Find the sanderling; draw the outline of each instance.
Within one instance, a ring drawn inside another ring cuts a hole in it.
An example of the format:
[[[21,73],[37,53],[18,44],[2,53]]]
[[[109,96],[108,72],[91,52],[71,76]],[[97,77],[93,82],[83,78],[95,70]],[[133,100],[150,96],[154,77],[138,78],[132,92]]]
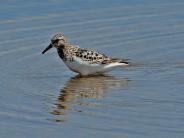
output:
[[[51,42],[50,45],[41,53],[43,54],[47,51],[53,47],[55,47],[57,50],[58,54],[63,61],[69,69],[83,76],[101,74],[103,74],[112,70],[118,67],[123,67],[129,65],[129,61],[128,63],[127,59],[122,59],[109,57],[103,54],[101,54],[95,51],[81,48],[80,47],[69,44],[69,43],[66,37],[62,34],[56,34],[51,38]]]

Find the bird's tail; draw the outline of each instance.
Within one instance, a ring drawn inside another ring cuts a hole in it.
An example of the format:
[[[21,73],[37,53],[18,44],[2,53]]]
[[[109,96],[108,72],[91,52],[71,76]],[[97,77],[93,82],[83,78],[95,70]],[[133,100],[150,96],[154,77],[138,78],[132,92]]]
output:
[[[112,58],[111,61],[115,63],[121,63],[123,65],[130,65],[130,62],[128,60],[130,59],[124,59]]]
[[[130,61],[129,63],[128,61],[123,59],[124,60],[121,60],[117,63],[122,63],[124,65],[130,65]]]

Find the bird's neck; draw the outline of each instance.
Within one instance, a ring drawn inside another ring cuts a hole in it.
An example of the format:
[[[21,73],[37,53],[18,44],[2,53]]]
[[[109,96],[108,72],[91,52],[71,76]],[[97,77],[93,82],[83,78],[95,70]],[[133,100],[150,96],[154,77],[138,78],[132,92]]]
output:
[[[58,54],[61,59],[64,59],[64,53],[63,48],[57,48],[57,50]]]
[[[65,56],[64,51],[67,46],[68,45],[63,45],[59,47],[58,46],[57,50],[59,57],[64,60],[65,58]]]
[[[64,59],[65,55],[64,57],[64,51],[65,45],[58,47],[57,50],[58,54],[61,59]]]

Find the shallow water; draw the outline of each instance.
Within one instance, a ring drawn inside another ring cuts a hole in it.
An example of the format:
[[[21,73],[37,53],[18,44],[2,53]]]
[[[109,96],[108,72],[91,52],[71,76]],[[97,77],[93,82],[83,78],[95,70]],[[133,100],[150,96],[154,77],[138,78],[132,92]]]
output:
[[[1,82],[0,85],[0,137],[4,138],[37,137],[49,138],[52,137],[105,137],[156,138],[164,138],[183,137],[184,133],[184,66],[184,38],[184,2],[177,0],[150,1],[142,0],[130,0],[126,2],[121,0],[114,1],[110,0],[90,0],[86,1],[82,0],[65,0],[61,1],[57,0],[37,1],[26,1],[26,3],[22,0],[7,1],[2,0],[0,7],[0,73]],[[112,72],[105,76],[82,78],[76,77],[76,74],[68,70],[58,57],[55,50],[51,50],[46,55],[41,55],[42,50],[49,44],[50,38],[55,32],[63,32],[69,39],[71,43],[87,48],[94,49],[111,56],[124,57],[131,59],[133,66],[122,70],[120,69]]]

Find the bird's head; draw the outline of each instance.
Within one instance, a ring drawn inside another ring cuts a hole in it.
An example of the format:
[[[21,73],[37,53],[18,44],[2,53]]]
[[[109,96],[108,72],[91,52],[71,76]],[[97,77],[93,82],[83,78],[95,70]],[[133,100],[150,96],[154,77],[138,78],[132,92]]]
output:
[[[68,42],[66,37],[62,34],[57,34],[55,35],[51,38],[51,42],[48,47],[46,47],[44,51],[41,53],[43,54],[47,51],[53,47],[58,48],[64,48],[64,47]]]

